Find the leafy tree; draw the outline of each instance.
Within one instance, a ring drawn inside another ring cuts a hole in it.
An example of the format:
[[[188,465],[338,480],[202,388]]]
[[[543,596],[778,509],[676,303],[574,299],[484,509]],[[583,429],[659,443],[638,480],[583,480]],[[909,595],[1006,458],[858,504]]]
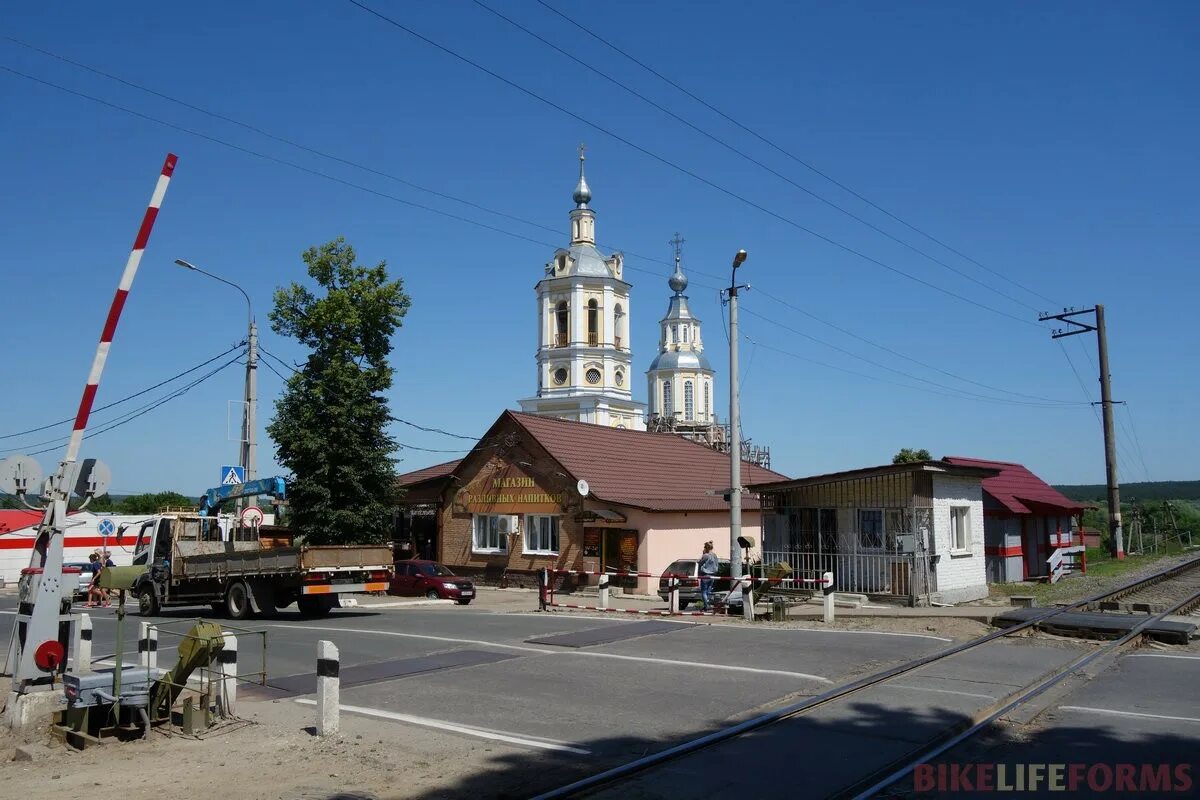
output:
[[[933,460],[930,452],[926,449],[915,450],[908,448],[902,448],[897,454],[893,456],[892,463],[895,464],[919,462]]]
[[[320,288],[320,296],[298,282],[276,290],[270,320],[275,333],[293,338],[312,351],[303,368],[289,379],[268,432],[276,444],[278,461],[292,473],[289,495],[292,529],[310,545],[387,542],[391,532],[391,509],[395,495],[393,454],[396,444],[385,429],[391,417],[383,394],[392,384],[393,371],[388,363],[392,334],[400,325],[411,303],[400,279],[389,280],[385,261],[373,267],[358,266],[354,249],[341,237],[302,254],[309,275]]]
[[[174,491],[164,491],[155,493],[146,493],[126,496],[114,503],[113,511],[122,514],[154,514],[165,508],[196,508],[197,500]],[[93,510],[93,506],[89,506],[89,510]]]

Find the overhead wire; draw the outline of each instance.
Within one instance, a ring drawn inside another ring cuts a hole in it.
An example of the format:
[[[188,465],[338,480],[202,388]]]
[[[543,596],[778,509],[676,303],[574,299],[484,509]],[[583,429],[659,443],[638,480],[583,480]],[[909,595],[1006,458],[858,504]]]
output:
[[[480,0],[472,0],[475,4],[582,67],[606,80],[685,126],[827,206],[835,210],[875,232],[957,275],[1032,311],[1036,312],[1040,309],[991,285],[896,236],[859,215],[805,186],[721,138],[704,129],[600,69],[588,61],[583,60]]]
[[[346,0],[350,4],[444,53],[488,75],[510,87],[576,120],[670,168],[716,190],[741,203],[847,253],[937,292],[1025,325],[1041,328],[1041,324],[1015,315],[963,295],[894,266],[806,226],[661,155],[570,109],[508,78],[462,54],[424,35],[358,0]]]
[[[718,108],[654,68],[600,35],[544,0],[536,0],[540,5],[594,39],[632,62],[748,134],[898,223],[963,259],[1037,298],[1056,306],[1055,301],[1019,282],[1002,272],[989,267],[967,254],[893,213],[844,183],[833,177],[771,139],[748,126],[738,118]]]
[[[216,355],[186,370],[150,386],[114,401],[93,409],[91,415],[97,414],[152,391],[200,369],[230,353],[237,349],[245,346],[245,340]],[[0,440],[8,439],[53,428],[57,426],[74,422],[76,417],[72,416],[55,422],[13,433],[0,435]]]

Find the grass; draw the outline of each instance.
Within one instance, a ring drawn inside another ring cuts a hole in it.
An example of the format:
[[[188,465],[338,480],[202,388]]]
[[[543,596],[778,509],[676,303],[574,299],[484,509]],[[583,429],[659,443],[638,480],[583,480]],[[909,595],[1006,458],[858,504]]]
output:
[[[1097,548],[1086,550],[1087,574],[1065,578],[1054,584],[1046,582],[1026,582],[1002,584],[994,584],[990,587],[992,596],[1005,597],[1019,595],[1035,597],[1038,606],[1045,606],[1074,601],[1124,583],[1132,573],[1149,569],[1159,560],[1179,554],[1183,549],[1175,548],[1155,554],[1129,555],[1123,560],[1118,560],[1110,556],[1106,550]]]

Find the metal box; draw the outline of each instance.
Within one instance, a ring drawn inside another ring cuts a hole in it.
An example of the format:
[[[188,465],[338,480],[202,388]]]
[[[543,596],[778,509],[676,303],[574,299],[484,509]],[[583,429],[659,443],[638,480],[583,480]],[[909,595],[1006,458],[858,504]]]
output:
[[[113,670],[104,670],[90,673],[68,673],[63,676],[64,693],[71,707],[95,706],[111,702],[111,695],[113,684]],[[124,667],[121,674],[121,696],[136,695],[148,695],[151,686],[165,674],[166,670],[158,668],[134,667]]]

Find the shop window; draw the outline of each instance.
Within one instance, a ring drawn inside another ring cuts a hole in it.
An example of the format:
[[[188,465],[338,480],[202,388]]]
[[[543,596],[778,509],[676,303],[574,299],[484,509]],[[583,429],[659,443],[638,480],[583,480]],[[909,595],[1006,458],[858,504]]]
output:
[[[473,551],[479,553],[507,553],[508,517],[503,515],[486,515],[478,514],[473,516]]]
[[[866,548],[882,548],[884,544],[884,534],[883,513],[882,509],[860,509],[858,513],[859,541],[860,546]]]
[[[531,515],[526,518],[524,552],[528,554],[536,554],[557,555],[559,551],[559,517],[548,515]]]

